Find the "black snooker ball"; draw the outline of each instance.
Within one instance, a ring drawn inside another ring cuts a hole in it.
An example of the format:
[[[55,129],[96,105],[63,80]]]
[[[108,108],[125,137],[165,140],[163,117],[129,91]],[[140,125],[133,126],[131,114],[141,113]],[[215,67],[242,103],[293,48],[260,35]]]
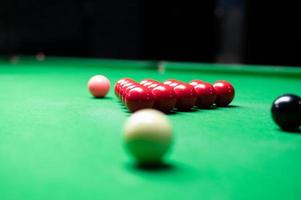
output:
[[[274,100],[271,110],[272,114],[272,117],[276,124],[282,129],[288,131],[293,131],[298,130],[298,129],[301,124],[301,99],[299,96],[292,94],[287,94],[280,96]]]

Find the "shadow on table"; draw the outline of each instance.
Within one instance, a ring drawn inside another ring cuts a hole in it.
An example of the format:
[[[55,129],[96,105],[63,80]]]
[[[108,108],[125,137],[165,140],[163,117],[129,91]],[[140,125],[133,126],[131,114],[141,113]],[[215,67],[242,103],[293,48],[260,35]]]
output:
[[[227,109],[237,108],[241,108],[241,106],[235,105],[227,105],[229,106],[221,107],[217,107],[220,108],[227,108],[225,109],[229,108]]]
[[[191,113],[203,111],[212,111],[220,109],[230,109],[241,108],[241,106],[234,105],[230,105],[225,107],[220,107],[213,105],[215,106],[213,106],[209,108],[202,108],[194,107],[188,110],[181,110],[175,109],[169,112],[165,113],[167,115],[178,115],[182,113]],[[134,113],[132,112],[130,112],[125,105],[121,102],[119,102],[121,108],[127,115],[128,116],[129,116]]]
[[[206,110],[210,111],[211,110],[215,110],[219,108],[215,105],[212,106],[208,108],[199,107],[195,107],[196,109],[201,110]]]
[[[148,164],[134,163],[127,164],[127,167],[133,170],[146,171],[150,172],[167,171],[172,171],[176,170],[176,166],[170,163],[162,162],[158,163],[152,163]]]
[[[169,163],[160,162],[160,163],[144,164],[135,164],[135,166],[134,167],[140,170],[151,171],[164,171],[175,170],[175,166]]]
[[[103,100],[101,99],[110,100],[114,98],[109,96],[101,97],[95,97],[91,96],[90,99],[95,100]]]
[[[278,128],[277,130],[283,133],[291,134],[300,135],[301,137],[301,128],[300,128],[296,130],[285,130]]]
[[[168,163],[162,163],[158,165],[141,165],[130,162],[127,162],[125,166],[126,170],[131,172],[139,176],[142,174],[145,175],[165,177],[164,181],[172,181],[172,182],[176,180],[182,182],[180,183],[189,182],[193,180],[199,180],[200,178],[204,178],[208,177],[207,173],[206,172],[187,164],[187,163],[176,162],[172,161],[172,162],[168,161]]]

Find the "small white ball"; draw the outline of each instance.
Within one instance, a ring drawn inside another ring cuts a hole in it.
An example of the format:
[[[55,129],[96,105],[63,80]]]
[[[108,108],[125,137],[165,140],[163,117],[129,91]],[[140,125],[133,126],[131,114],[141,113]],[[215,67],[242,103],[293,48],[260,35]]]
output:
[[[172,142],[172,129],[171,124],[165,114],[159,111],[152,109],[145,109],[136,112],[132,114],[126,122],[124,128],[124,137],[125,145],[128,151],[138,162],[142,164],[153,163],[157,163],[161,161],[163,157],[169,150]]]

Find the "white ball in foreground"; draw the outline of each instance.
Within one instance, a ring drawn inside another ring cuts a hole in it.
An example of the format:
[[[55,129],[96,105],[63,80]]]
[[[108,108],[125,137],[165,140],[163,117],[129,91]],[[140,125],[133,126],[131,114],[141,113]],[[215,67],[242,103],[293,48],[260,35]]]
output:
[[[124,129],[124,137],[125,145],[129,153],[141,164],[148,164],[159,163],[170,148],[172,141],[172,128],[170,122],[166,116],[166,115],[159,111],[152,109],[145,109],[136,112],[129,117],[125,124]]]

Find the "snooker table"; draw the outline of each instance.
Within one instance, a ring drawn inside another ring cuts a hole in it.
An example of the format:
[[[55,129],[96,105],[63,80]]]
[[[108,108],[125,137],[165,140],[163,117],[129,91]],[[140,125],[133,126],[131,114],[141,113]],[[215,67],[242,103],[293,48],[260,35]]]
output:
[[[18,63],[11,63],[4,59],[0,59],[0,199],[41,199],[45,200],[66,199],[192,199],[301,199],[301,134],[283,132],[272,122],[270,110],[272,102],[276,97],[284,93],[292,93],[301,94],[301,68],[232,65],[197,63],[138,61],[48,57],[43,61],[39,61],[32,57],[21,57]],[[166,164],[160,168],[143,168],[136,166],[124,149],[122,138],[122,128],[126,119],[131,115],[114,95],[114,85],[117,80],[124,77],[131,77],[138,81],[148,77],[161,81],[171,78],[187,81],[194,79],[201,79],[212,83],[216,80],[224,79],[232,82],[236,90],[236,97],[229,107],[206,110],[195,109],[189,112],[177,112],[168,116],[172,123],[175,137],[172,148],[166,159]],[[89,78],[96,74],[106,75],[111,81],[111,89],[106,98],[100,99],[92,98],[87,89],[86,84]]]

